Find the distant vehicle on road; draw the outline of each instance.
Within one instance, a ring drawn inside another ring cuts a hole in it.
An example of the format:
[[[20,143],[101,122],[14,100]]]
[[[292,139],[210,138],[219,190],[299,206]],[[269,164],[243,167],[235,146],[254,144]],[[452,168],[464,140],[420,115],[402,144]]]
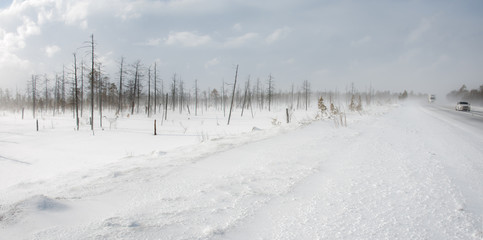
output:
[[[431,103],[435,101],[436,99],[435,95],[431,94],[429,94],[428,97],[428,102]]]
[[[456,111],[468,111],[469,113],[470,109],[470,105],[469,103],[464,101],[459,101],[461,102],[457,102],[457,104],[455,108]]]

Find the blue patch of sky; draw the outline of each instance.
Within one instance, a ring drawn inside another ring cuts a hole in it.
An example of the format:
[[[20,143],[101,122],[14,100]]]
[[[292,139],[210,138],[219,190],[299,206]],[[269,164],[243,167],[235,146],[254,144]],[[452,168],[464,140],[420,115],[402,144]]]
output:
[[[14,0],[0,0],[0,9],[6,8],[10,6],[13,1]]]

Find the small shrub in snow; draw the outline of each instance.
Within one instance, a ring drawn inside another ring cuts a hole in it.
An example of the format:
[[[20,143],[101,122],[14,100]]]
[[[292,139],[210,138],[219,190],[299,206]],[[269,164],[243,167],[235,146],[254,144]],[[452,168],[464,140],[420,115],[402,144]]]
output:
[[[204,131],[202,131],[199,136],[200,142],[205,142],[209,140],[210,139],[208,133]]]
[[[323,114],[327,109],[327,107],[325,106],[323,97],[321,96],[318,101],[318,108]]]
[[[347,127],[346,114],[342,112],[337,115],[339,116],[334,117],[334,123],[336,127]]]
[[[358,112],[362,111],[362,102],[360,94],[358,97],[358,100],[356,104],[355,96],[353,95],[352,95],[350,104],[349,105],[349,109],[352,111],[360,111]]]
[[[314,118],[316,120],[322,119],[321,118],[321,113],[319,112],[317,112]]]
[[[277,120],[279,119],[275,118],[272,118],[272,125],[276,126],[281,125],[281,122]]]
[[[362,102],[360,94],[358,98],[358,103],[356,107],[356,110],[360,112],[361,110],[362,112]]]
[[[330,105],[330,111],[332,115],[337,115],[339,112],[338,108],[337,107],[336,108],[332,102]]]
[[[353,95],[352,94],[351,99],[349,106],[349,110],[354,111],[355,111],[356,107],[355,100],[355,96]]]

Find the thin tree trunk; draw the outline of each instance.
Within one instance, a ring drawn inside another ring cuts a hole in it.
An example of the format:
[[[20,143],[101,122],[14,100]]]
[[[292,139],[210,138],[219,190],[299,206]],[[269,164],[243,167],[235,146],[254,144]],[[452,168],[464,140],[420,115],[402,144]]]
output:
[[[32,86],[33,102],[33,117],[35,120],[36,114],[36,76],[32,75]]]
[[[46,75],[44,76],[45,80],[45,112],[47,112],[48,108],[48,104],[49,106],[48,101],[48,79]]]
[[[64,115],[65,113],[65,102],[66,104],[65,95],[65,66],[63,66],[62,84],[62,99],[61,103],[62,105],[62,111]]]
[[[197,80],[195,80],[195,116],[197,116],[198,102],[198,91]]]
[[[154,68],[154,109],[153,109],[154,111],[154,115],[156,115],[157,101],[157,72],[156,63],[155,61]]]
[[[233,89],[231,103],[227,125],[229,125],[231,119],[231,115],[233,107],[235,92],[236,88],[236,84],[238,71],[238,66],[237,64],[235,78]]]
[[[99,78],[98,80],[99,86],[98,86],[99,88],[98,92],[99,96],[99,103],[98,101],[99,109],[99,121],[101,129],[102,129],[102,109],[103,101],[102,97],[103,93],[103,86],[101,72],[101,65],[99,62],[98,72]]]
[[[222,95],[223,109],[224,117],[226,117],[226,105],[225,92],[225,88],[224,79],[222,82]]]
[[[122,111],[122,94],[123,78],[123,63],[124,59],[125,58],[121,57],[120,72],[119,89],[119,98],[118,109],[118,113],[121,113]]]
[[[135,71],[137,72],[137,105],[136,110],[137,114],[139,114],[140,104],[140,92],[141,94],[140,86],[141,88],[140,83],[140,78],[139,74],[140,76],[139,70]]]
[[[84,74],[84,63],[82,59],[81,64],[81,91],[80,108],[80,112],[81,112],[80,116],[82,117],[83,115],[83,111],[84,95],[84,80],[83,82]]]
[[[55,116],[56,110],[58,106],[58,92],[59,82],[57,74],[56,73],[55,80],[54,93],[53,108],[53,112],[52,110],[53,116]]]
[[[249,83],[250,79],[249,77],[245,88],[244,98],[242,108],[241,116],[243,117],[244,110],[246,105],[247,95],[249,87]]]
[[[151,79],[151,68],[149,68],[148,71],[148,96],[147,109],[147,113],[148,117],[150,117],[150,113],[151,105],[150,100],[151,102],[151,83],[150,85]]]
[[[165,120],[167,120],[167,114],[168,100],[168,93],[166,94],[165,107],[165,112],[164,110],[165,116]]]
[[[94,131],[94,76],[95,78],[94,73],[95,69],[94,68],[94,40],[93,33],[91,36],[92,40],[91,42],[92,50],[91,54],[92,53],[91,57],[92,61],[91,70],[91,120],[91,130]]]
[[[77,68],[76,55],[74,52],[74,86],[75,84],[74,89],[75,100],[74,98],[75,104],[75,108],[76,122],[76,126],[77,132],[79,129],[79,121],[78,104],[78,97],[77,74]]]

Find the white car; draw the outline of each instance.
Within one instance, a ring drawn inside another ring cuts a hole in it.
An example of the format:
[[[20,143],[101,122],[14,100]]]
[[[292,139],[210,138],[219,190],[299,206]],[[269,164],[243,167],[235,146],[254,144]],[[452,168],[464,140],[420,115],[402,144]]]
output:
[[[470,104],[468,102],[460,101],[461,102],[457,102],[457,104],[455,108],[455,110],[460,111],[468,111],[469,113],[470,109]]]

